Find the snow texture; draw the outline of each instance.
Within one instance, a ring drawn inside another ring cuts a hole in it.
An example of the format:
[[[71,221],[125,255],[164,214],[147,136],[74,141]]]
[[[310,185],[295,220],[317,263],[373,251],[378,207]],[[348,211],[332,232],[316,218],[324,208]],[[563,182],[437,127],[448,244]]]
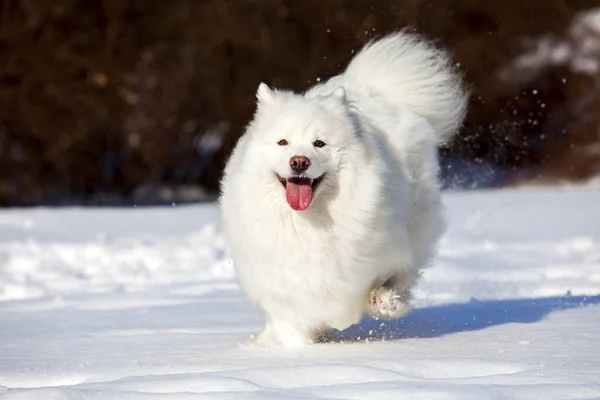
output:
[[[600,72],[600,7],[579,12],[572,21],[567,32],[561,37],[551,34],[547,34],[534,38],[527,39],[523,43],[528,49],[499,71],[499,76],[505,83],[514,82],[530,82],[550,67],[565,66],[575,73],[593,76]]]
[[[0,398],[7,399],[348,399],[410,398],[415,399],[591,399],[600,397],[600,207],[600,192],[592,188],[553,188],[445,194],[451,228],[443,239],[436,263],[426,271],[415,293],[415,311],[399,321],[386,322],[370,319],[328,338],[328,342],[301,349],[247,349],[238,344],[262,327],[258,315],[237,287],[226,246],[221,237],[216,205],[164,208],[7,210],[0,213]]]

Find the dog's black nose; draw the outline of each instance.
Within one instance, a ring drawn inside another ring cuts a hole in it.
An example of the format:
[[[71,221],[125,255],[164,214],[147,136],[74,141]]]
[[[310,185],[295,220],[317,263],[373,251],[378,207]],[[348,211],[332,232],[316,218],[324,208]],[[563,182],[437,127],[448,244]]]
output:
[[[309,168],[310,164],[310,160],[306,157],[302,156],[295,156],[290,159],[290,166],[294,172],[301,172],[305,171]]]

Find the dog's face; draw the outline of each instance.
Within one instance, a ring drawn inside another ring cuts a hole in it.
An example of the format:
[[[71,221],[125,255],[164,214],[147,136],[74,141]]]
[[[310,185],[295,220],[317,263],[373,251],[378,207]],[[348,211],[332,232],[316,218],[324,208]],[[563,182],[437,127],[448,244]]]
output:
[[[327,97],[310,99],[288,92],[275,92],[262,83],[257,92],[258,107],[253,124],[252,134],[258,146],[254,147],[261,168],[271,182],[276,185],[278,194],[285,197],[292,210],[302,211],[308,209],[316,196],[331,187],[341,167],[344,151],[354,140],[356,134],[354,125],[348,113],[344,89],[340,88]]]

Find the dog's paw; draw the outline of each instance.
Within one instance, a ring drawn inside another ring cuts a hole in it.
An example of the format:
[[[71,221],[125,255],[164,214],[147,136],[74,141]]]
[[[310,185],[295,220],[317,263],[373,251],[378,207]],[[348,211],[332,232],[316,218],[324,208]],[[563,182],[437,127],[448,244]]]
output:
[[[381,287],[371,291],[368,302],[370,315],[386,319],[395,319],[407,314],[410,310],[410,306],[405,295],[399,294],[395,289],[386,287]]]
[[[261,341],[261,336],[259,335],[251,335],[251,336],[247,338],[240,342],[240,347],[250,349],[257,349],[266,348],[276,344],[273,342],[262,339]]]
[[[251,335],[251,336],[243,340],[239,343],[239,346],[243,348],[257,348],[261,347],[257,342],[257,338],[255,335]]]
[[[265,348],[270,347],[277,344],[277,340],[274,334],[274,332],[271,326],[267,325],[261,333],[257,335],[252,335],[240,343],[241,347],[250,348]]]
[[[264,329],[262,333],[257,336],[253,335],[242,342],[240,346],[247,348],[264,348],[275,347],[294,348],[301,347],[316,343],[311,335],[305,335],[300,332],[290,328],[286,325],[269,325]]]

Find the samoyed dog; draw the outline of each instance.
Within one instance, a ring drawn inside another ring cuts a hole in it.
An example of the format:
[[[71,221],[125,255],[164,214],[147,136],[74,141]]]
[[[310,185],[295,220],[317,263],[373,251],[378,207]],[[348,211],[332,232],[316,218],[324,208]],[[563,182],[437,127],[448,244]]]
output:
[[[437,146],[451,136],[463,122],[468,98],[461,79],[447,53],[419,36],[403,31],[367,44],[351,61],[344,72],[302,94],[272,89],[262,82],[257,91],[257,110],[245,133],[238,141],[228,161],[221,184],[221,205],[225,236],[229,244],[240,285],[265,318],[265,329],[251,342],[260,346],[299,346],[313,342],[330,329],[342,330],[359,322],[366,314],[387,319],[400,318],[410,310],[410,292],[422,268],[426,267],[445,226],[438,182]]]

